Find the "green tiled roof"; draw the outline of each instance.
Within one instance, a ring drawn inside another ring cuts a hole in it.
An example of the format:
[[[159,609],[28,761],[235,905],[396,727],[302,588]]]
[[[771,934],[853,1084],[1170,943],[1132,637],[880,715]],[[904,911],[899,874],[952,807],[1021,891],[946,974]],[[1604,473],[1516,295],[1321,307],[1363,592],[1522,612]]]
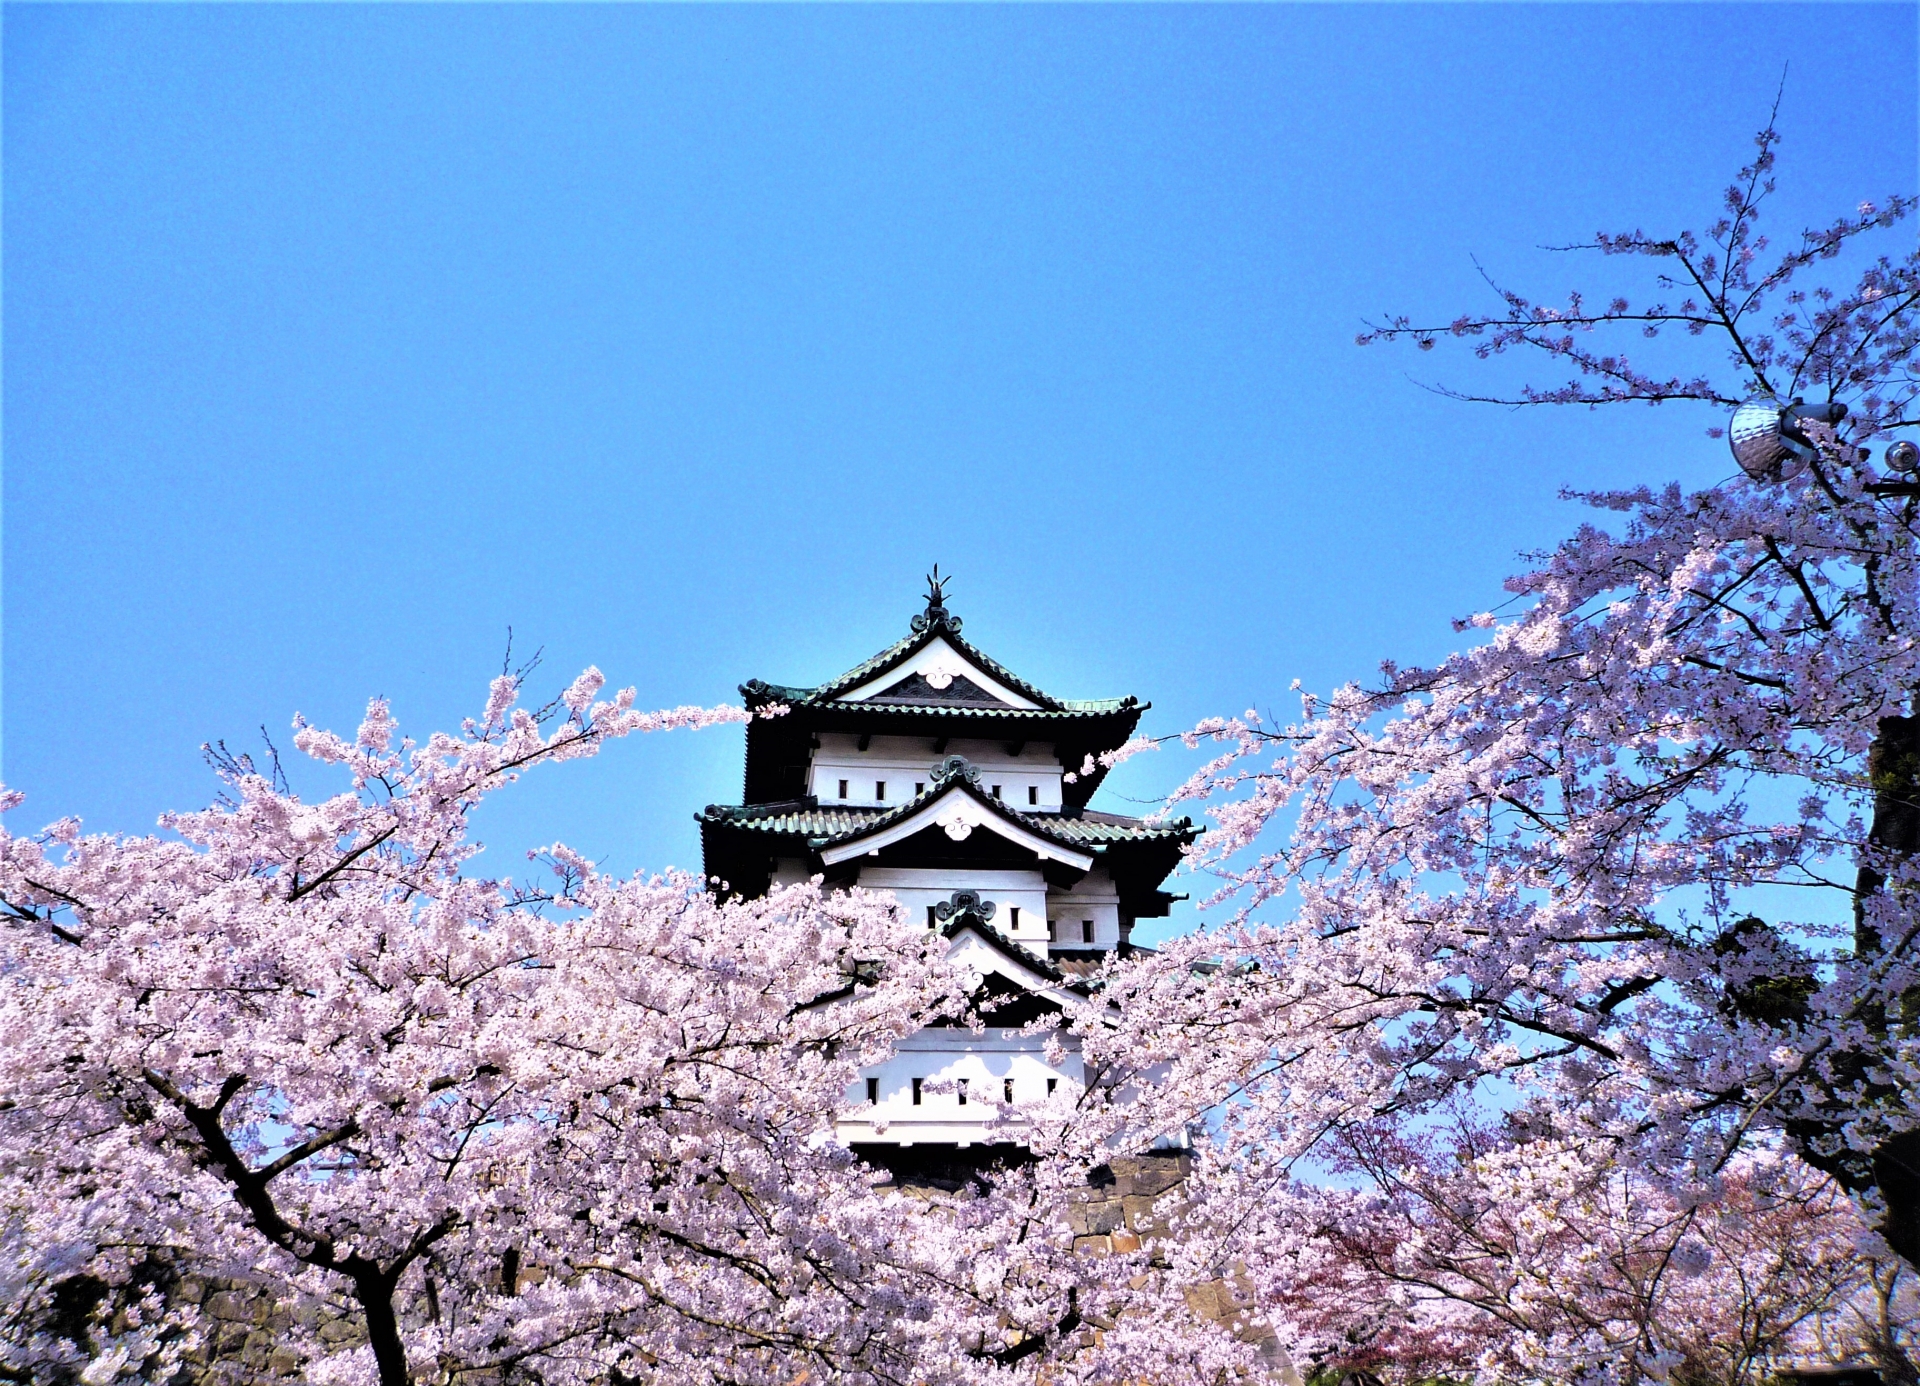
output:
[[[935,787],[896,808],[818,807],[798,803],[740,806],[709,805],[700,816],[704,821],[773,835],[802,836],[821,846],[883,827],[918,810],[940,790]],[[1190,818],[1163,824],[1152,824],[1140,819],[1091,811],[1076,816],[1042,813],[1024,813],[999,805],[1010,819],[1065,844],[1083,847],[1122,842],[1181,840],[1194,834]]]
[[[816,690],[816,697],[827,699],[836,697],[906,658],[913,651],[942,636],[959,651],[999,681],[1048,710],[1062,710],[1065,704],[1013,673],[975,647],[960,634],[961,622],[943,612],[939,618],[927,621],[924,628]]]
[[[930,630],[909,635],[825,684],[813,689],[793,689],[788,691],[803,695],[802,701],[825,700],[851,687],[856,686],[893,663],[897,662],[931,639]]]
[[[1004,705],[968,706],[949,703],[923,703],[904,706],[861,702],[862,709],[925,713],[930,710],[985,716],[1085,715],[1117,712],[1137,705],[1136,698],[1097,700],[1061,700],[1050,695],[1010,671],[961,636],[959,620],[940,610],[936,619],[926,620],[922,628],[825,684],[811,688],[751,681],[740,689],[752,703],[778,702],[798,707],[826,704],[904,661],[936,638],[942,638],[993,678],[1040,706],[1036,709],[1015,709]]]
[[[998,718],[1015,717],[1026,719],[1061,720],[1107,715],[1128,710],[1136,705],[1134,698],[1064,701],[1056,708],[1022,709],[1000,704],[988,705],[949,703],[880,703],[876,702],[834,703],[832,699],[819,696],[821,690],[755,683],[742,686],[742,692],[756,704],[779,703],[794,707],[815,707],[827,705],[859,710],[862,714],[920,716],[936,713],[944,717]]]
[[[962,928],[972,926],[991,945],[1042,976],[1057,982],[1065,980],[1066,974],[1047,958],[1037,954],[1011,939],[975,915],[962,914],[947,925],[943,932],[947,938],[955,938]]]

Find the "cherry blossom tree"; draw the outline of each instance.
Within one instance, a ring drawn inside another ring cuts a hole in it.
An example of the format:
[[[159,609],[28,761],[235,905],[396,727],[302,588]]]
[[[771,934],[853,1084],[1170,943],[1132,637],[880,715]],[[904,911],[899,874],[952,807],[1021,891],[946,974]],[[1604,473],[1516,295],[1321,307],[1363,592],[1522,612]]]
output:
[[[555,884],[540,891],[478,874],[467,818],[485,793],[542,762],[590,754],[610,737],[745,715],[635,712],[631,691],[597,702],[600,677],[590,670],[564,694],[556,726],[515,705],[517,680],[499,679],[482,717],[459,735],[395,744],[395,724],[381,701],[351,741],[302,725],[296,744],[351,777],[351,790],[311,805],[231,762],[231,802],[168,817],[165,837],[86,836],[72,821],[35,836],[0,836],[0,1165],[14,1226],[16,1303],[43,1297],[76,1273],[122,1285],[155,1260],[256,1288],[364,1328],[365,1347],[342,1352],[297,1331],[288,1344],[312,1380],[448,1380],[478,1370],[534,1369],[547,1381],[600,1379],[645,1365],[660,1380],[787,1380],[808,1363],[847,1379],[897,1379],[917,1357],[938,1284],[916,1272],[898,1211],[869,1194],[868,1177],[828,1138],[857,1066],[884,1053],[916,1016],[939,1012],[952,985],[887,900],[804,888],[720,906],[695,878],[609,879],[563,847],[545,853]],[[14,1367],[87,1345],[15,1342]],[[151,1303],[135,1323],[149,1330],[134,1352],[159,1353]],[[141,1368],[121,1340],[115,1365]]]
[[[1655,1183],[1565,1141],[1509,1141],[1504,1131],[1462,1119],[1441,1138],[1380,1128],[1346,1133],[1332,1163],[1359,1186],[1291,1184],[1266,1208],[1257,1237],[1264,1299],[1298,1359],[1419,1379],[1442,1377],[1514,1382],[1601,1383],[1660,1377],[1694,1386],[1742,1386],[1763,1381],[1783,1362],[1839,1352],[1855,1359],[1879,1354],[1887,1382],[1912,1383],[1911,1341],[1880,1308],[1912,1310],[1912,1276],[1896,1260],[1879,1265],[1861,1250],[1867,1232],[1845,1194],[1797,1160],[1768,1154],[1739,1159],[1712,1195],[1683,1201]]]
[[[834,1119],[860,1088],[856,1075],[918,1025],[964,1013],[969,980],[947,967],[942,942],[903,921],[891,896],[802,885],[724,904],[696,877],[611,878],[562,845],[538,853],[544,886],[486,873],[468,823],[483,797],[542,763],[577,758],[632,732],[744,720],[737,709],[636,712],[631,689],[605,701],[592,669],[544,710],[518,707],[519,677],[504,674],[462,733],[401,742],[387,705],[376,699],[352,742],[297,722],[296,747],[349,784],[314,804],[244,757],[215,753],[230,790],[213,809],[164,817],[164,837],[89,835],[71,820],[29,837],[0,833],[0,1253],[0,1378],[164,1381],[207,1354],[206,1321],[175,1293],[184,1276],[211,1281],[276,1312],[284,1368],[316,1382],[490,1381],[716,1383],[1015,1381],[1114,1382],[1149,1373],[1209,1382],[1246,1369],[1252,1349],[1192,1313],[1149,1260],[1076,1256],[1064,1209],[1084,1168],[1057,1163],[951,1196],[888,1190],[833,1139]],[[245,1380],[260,1364],[217,1360],[194,1369]]]
[[[1115,971],[1109,986],[1125,1022],[1084,1041],[1111,1090],[1138,1094],[1106,1109],[1116,1140],[1206,1121],[1200,1185],[1217,1204],[1214,1225],[1243,1228],[1269,1216],[1278,1193],[1385,1122],[1405,1134],[1460,1106],[1507,1113],[1506,1140],[1573,1152],[1589,1171],[1680,1207],[1720,1193],[1746,1153],[1782,1140],[1852,1194],[1888,1248],[1920,1265],[1920,861],[1920,658],[1913,455],[1887,442],[1917,427],[1920,253],[1873,254],[1872,243],[1914,209],[1896,195],[1774,249],[1760,232],[1779,140],[1771,123],[1704,234],[1602,234],[1586,248],[1652,278],[1648,294],[1546,304],[1499,287],[1497,312],[1431,326],[1391,317],[1361,341],[1464,342],[1482,358],[1531,352],[1568,371],[1563,382],[1507,394],[1452,392],[1521,406],[1705,403],[1716,426],[1744,400],[1743,470],[1691,494],[1674,485],[1573,495],[1600,513],[1508,585],[1510,603],[1457,624],[1480,642],[1430,668],[1386,666],[1377,685],[1303,696],[1300,720],[1276,727],[1252,715],[1206,723],[1185,739],[1219,751],[1173,798],[1203,802],[1214,823],[1192,863],[1219,876],[1224,922]],[[1642,1331],[1638,1360],[1656,1364],[1664,1347]]]

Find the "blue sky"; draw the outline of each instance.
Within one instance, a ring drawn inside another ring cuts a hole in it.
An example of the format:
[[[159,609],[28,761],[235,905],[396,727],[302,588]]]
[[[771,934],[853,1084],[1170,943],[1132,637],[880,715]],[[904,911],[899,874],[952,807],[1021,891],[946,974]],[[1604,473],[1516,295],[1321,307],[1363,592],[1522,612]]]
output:
[[[1449,619],[1499,601],[1501,577],[1579,518],[1558,488],[1725,475],[1731,465],[1699,413],[1515,413],[1440,400],[1418,382],[1490,383],[1469,358],[1352,345],[1364,317],[1394,310],[1443,319],[1488,302],[1473,261],[1543,295],[1608,269],[1541,250],[1607,228],[1700,226],[1750,145],[1789,58],[1777,232],[1916,186],[1916,9],[1908,5],[569,7],[39,6],[4,6],[4,778],[31,795],[16,828],[68,813],[126,832],[211,795],[198,744],[284,734],[292,713],[347,727],[375,692],[418,734],[477,710],[510,626],[556,687],[590,661],[652,705],[725,701],[745,678],[815,682],[902,635],[932,562],[955,574],[951,603],[982,646],[1060,696],[1142,695],[1154,732],[1253,704],[1288,711],[1293,678],[1320,689],[1453,648]],[[482,820],[496,848],[565,840],[621,869],[697,864],[696,809],[738,796],[740,736],[731,731],[643,738],[523,781]],[[1129,763],[1112,779],[1107,807],[1169,789],[1184,764],[1169,754]]]

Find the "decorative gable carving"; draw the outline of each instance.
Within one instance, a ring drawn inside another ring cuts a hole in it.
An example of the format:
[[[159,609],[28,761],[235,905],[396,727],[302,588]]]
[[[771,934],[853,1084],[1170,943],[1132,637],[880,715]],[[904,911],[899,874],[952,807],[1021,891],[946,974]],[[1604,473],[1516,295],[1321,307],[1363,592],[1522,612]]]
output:
[[[1088,871],[1095,861],[1092,854],[1053,840],[1023,825],[1002,807],[987,801],[962,773],[948,776],[940,792],[928,796],[926,802],[913,812],[887,816],[878,821],[884,825],[821,849],[820,862],[829,867],[860,857],[872,855],[927,828],[938,827],[953,841],[964,841],[977,829],[984,829],[1033,854],[1038,860],[1058,862],[1076,871]]]
[[[964,675],[937,670],[930,674],[915,673],[873,696],[869,701],[877,703],[894,703],[940,705],[963,704],[1006,708],[1012,707]]]
[[[928,705],[951,705],[1033,710],[1041,705],[1017,692],[943,637],[937,634],[924,645],[885,672],[835,697],[836,702],[867,702],[896,705],[903,702]]]

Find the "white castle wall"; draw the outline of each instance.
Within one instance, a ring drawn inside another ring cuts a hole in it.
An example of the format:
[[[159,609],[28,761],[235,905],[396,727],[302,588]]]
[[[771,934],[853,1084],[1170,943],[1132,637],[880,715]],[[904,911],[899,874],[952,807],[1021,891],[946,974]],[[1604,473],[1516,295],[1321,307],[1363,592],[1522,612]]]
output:
[[[1051,951],[1060,952],[1091,949],[1112,950],[1120,941],[1119,896],[1104,866],[1095,866],[1071,890],[1050,892],[1047,904],[1048,915],[1056,927]],[[1093,939],[1090,943],[1084,938],[1088,921],[1092,924]]]
[[[1085,1087],[1085,1077],[1079,1054],[1070,1050],[1058,1067],[1046,1062],[1044,1037],[1023,1035],[1017,1030],[988,1030],[977,1035],[963,1028],[931,1028],[907,1037],[887,1062],[863,1071],[863,1078],[847,1095],[852,1106],[839,1123],[838,1136],[844,1143],[881,1142],[904,1145],[942,1143],[964,1146],[1016,1140],[1034,1109],[1050,1102],[1071,1103]],[[868,1104],[867,1078],[877,1082],[878,1102]],[[913,1102],[913,1079],[921,1079],[920,1103]],[[966,1102],[960,1102],[959,1083],[966,1079]],[[1012,1082],[1013,1103],[1006,1103],[1006,1083]]]
[[[878,867],[862,867],[857,881],[862,888],[891,891],[898,899],[909,922],[925,923],[928,908],[949,900],[956,890],[972,889],[996,906],[989,924],[1006,937],[1045,957],[1048,941],[1047,918],[1048,888],[1040,871],[981,870],[963,871]]]
[[[981,788],[990,793],[997,784],[1002,800],[1018,810],[1058,811],[1061,806],[1062,768],[1055,758],[1053,743],[1030,743],[1016,756],[1008,755],[1006,742],[953,738],[942,753],[935,754],[931,738],[874,735],[865,751],[858,750],[860,738],[854,734],[822,733],[810,765],[808,791],[822,805],[899,806],[914,797],[916,784],[930,784],[930,768],[952,754],[963,756],[979,769]]]
[[[1040,872],[863,867],[857,883],[864,888],[893,891],[909,922],[924,923],[927,907],[949,899],[956,890],[971,889],[997,905],[993,923],[1007,937],[1042,955],[1114,949],[1120,941],[1118,894],[1104,867],[1096,866],[1072,890],[1049,889]],[[777,885],[798,883],[809,879],[805,861],[789,858],[778,860],[771,881]],[[1085,923],[1093,923],[1093,942],[1085,941]],[[1012,908],[1020,909],[1018,927],[1011,927]]]

